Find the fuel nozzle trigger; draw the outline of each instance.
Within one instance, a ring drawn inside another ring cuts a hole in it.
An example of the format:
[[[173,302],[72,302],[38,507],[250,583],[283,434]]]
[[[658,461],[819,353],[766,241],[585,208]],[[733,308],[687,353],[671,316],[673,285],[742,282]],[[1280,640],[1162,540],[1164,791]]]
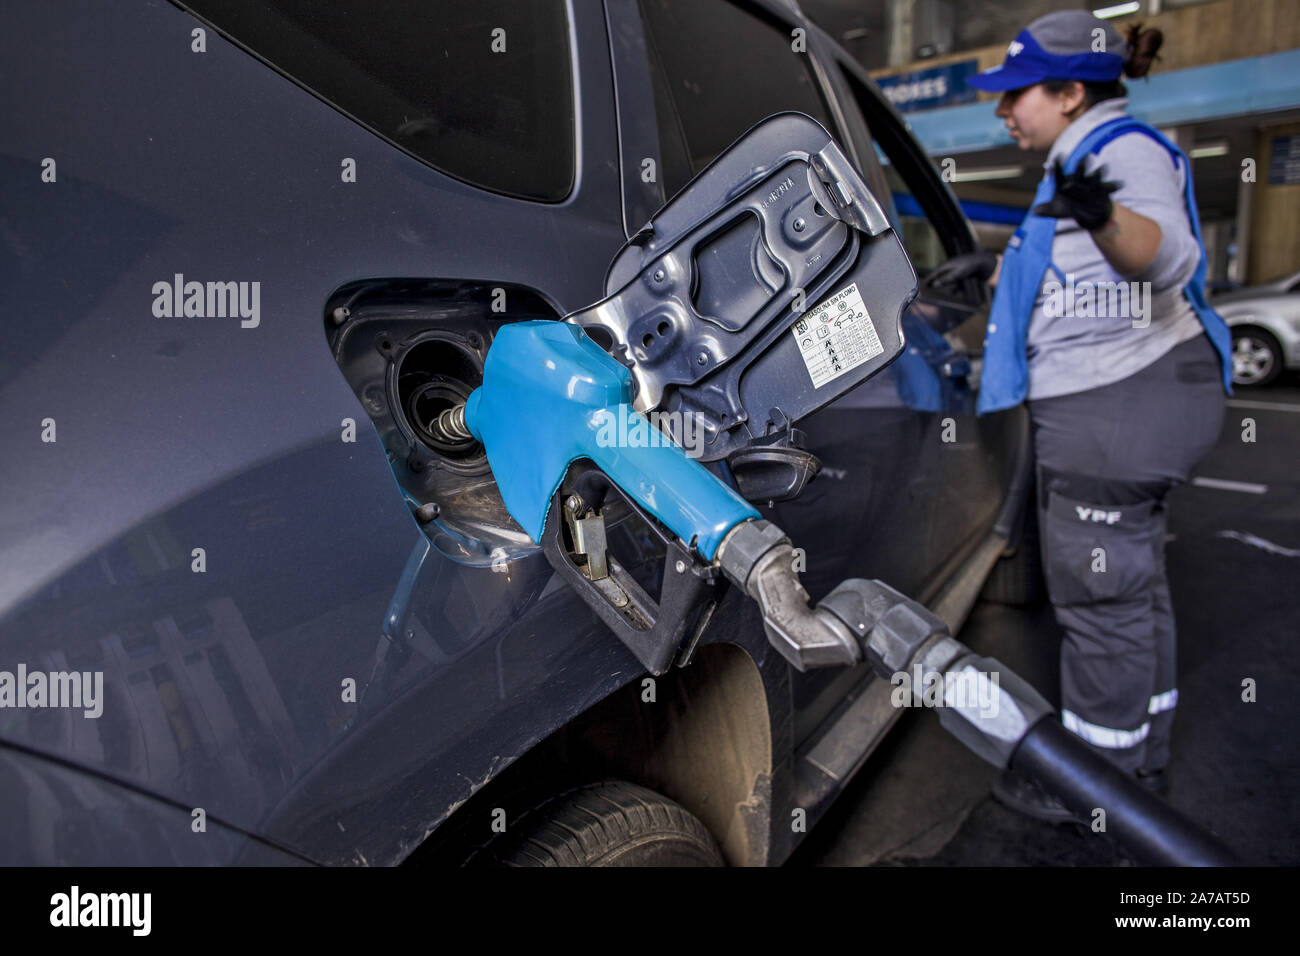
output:
[[[721,570],[698,555],[600,470],[575,464],[553,498],[541,541],[545,555],[553,567],[652,675],[663,675],[676,660],[685,665],[727,587]],[[656,601],[609,549],[610,533],[614,525],[634,519],[639,519],[636,526],[654,540],[653,553],[663,555],[660,595]]]

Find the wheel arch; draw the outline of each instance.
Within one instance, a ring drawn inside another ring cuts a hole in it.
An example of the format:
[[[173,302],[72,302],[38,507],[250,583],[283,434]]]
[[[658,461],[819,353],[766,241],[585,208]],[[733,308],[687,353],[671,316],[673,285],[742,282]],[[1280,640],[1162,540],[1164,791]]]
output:
[[[767,692],[758,667],[745,648],[728,642],[701,645],[690,665],[655,678],[642,674],[568,722],[515,761],[456,810],[406,861],[411,864],[455,865],[496,834],[491,827],[495,818],[507,827],[533,807],[565,789],[597,780],[619,779],[645,786],[681,804],[709,828],[729,865],[764,865],[768,862],[773,798],[773,744]]]
[[[1264,331],[1280,341],[1278,327],[1285,324],[1282,317],[1273,313],[1254,309],[1249,312],[1237,313],[1220,313],[1231,330],[1240,330],[1251,329]]]

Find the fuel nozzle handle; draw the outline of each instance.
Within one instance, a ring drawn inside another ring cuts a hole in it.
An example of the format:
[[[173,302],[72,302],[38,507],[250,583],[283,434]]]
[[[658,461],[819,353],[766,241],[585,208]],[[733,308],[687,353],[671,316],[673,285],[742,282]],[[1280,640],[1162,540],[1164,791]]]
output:
[[[486,358],[482,385],[469,396],[463,414],[465,427],[483,444],[502,498],[509,512],[534,541],[541,541],[554,495],[573,461],[589,460],[644,509],[708,562],[712,561],[721,538],[731,527],[759,515],[752,505],[657,430],[633,406],[631,373],[585,334],[579,326],[563,322],[531,321],[508,324],[498,331]]]

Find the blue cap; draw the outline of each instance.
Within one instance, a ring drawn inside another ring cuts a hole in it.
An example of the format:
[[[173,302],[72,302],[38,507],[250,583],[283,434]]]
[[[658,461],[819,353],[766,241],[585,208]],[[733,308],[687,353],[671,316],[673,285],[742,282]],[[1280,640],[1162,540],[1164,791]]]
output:
[[[967,83],[979,90],[994,92],[1023,88],[1048,79],[1106,82],[1120,79],[1127,52],[1126,45],[1113,26],[1083,10],[1068,10],[1049,14],[1034,21],[1019,33],[1009,46],[1003,64],[969,77]]]

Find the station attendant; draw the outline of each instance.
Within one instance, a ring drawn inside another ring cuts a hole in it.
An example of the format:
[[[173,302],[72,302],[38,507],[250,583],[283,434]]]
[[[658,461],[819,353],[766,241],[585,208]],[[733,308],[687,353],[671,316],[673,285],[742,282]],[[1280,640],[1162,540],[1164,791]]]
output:
[[[1046,151],[1045,174],[1029,213],[1001,255],[986,251],[955,257],[935,271],[940,283],[977,275],[996,284],[986,334],[978,407],[982,415],[1027,401],[1037,458],[1039,538],[1049,596],[1064,635],[1060,658],[1063,725],[1151,789],[1163,793],[1176,703],[1175,626],[1164,562],[1165,497],[1213,446],[1219,434],[1231,380],[1230,335],[1225,323],[1206,303],[1205,263],[1188,157],[1154,128],[1129,117],[1122,76],[1145,76],[1162,41],[1158,31],[1134,26],[1123,39],[1111,25],[1082,10],[1054,12],[1032,22],[1009,46],[1003,64],[971,77],[972,86],[1003,94],[996,111],[1022,149]],[[1072,820],[1066,807],[1026,779],[1007,772],[993,788],[1000,802],[1043,820]]]

